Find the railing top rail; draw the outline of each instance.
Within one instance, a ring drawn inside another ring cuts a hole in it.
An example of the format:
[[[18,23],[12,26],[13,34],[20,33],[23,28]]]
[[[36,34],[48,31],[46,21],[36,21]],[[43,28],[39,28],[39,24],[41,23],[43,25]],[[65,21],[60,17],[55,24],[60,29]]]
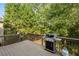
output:
[[[0,35],[0,37],[9,36],[16,36],[20,34],[11,34],[9,35]]]
[[[74,40],[79,40],[79,39],[75,38],[71,38],[65,37],[57,37],[63,39]]]
[[[58,35],[58,38],[62,39],[73,40],[79,40],[78,38],[74,38],[64,37],[59,37]],[[27,33],[33,35],[44,36],[44,34],[40,35],[41,34],[35,34]]]
[[[63,39],[75,40],[79,40],[78,38],[75,38],[63,37],[58,36],[58,38]],[[27,36],[28,34],[32,35],[43,36],[45,35],[43,34],[36,34],[28,33]]]
[[[27,35],[32,35],[43,36],[43,34],[37,34],[27,33]]]

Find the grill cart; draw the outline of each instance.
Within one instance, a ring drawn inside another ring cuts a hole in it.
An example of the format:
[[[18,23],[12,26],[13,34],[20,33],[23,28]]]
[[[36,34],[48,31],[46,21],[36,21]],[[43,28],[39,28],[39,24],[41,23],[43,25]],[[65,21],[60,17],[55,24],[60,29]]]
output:
[[[45,36],[44,34],[45,45],[45,49],[52,52],[53,53],[55,53],[56,52],[55,41],[60,39],[56,38],[56,35],[54,34],[46,34]]]

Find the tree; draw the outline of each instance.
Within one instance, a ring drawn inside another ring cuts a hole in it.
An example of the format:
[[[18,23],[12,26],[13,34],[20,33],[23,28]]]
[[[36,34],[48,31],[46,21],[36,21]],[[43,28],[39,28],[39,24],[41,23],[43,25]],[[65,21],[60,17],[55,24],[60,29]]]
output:
[[[18,4],[14,3],[16,4],[6,4],[5,10],[4,25],[4,30],[5,34],[11,34],[15,33],[16,35],[16,32],[27,33],[41,34],[45,34],[50,32],[55,33],[61,36],[77,37],[79,36],[79,26],[78,28],[79,24],[78,25],[79,19],[78,21],[79,17],[79,4],[71,4],[73,3],[67,4]]]

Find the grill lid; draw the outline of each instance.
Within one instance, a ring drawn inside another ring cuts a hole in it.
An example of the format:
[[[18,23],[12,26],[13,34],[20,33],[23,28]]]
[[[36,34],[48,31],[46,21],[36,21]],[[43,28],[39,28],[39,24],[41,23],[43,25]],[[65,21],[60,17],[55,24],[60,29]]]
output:
[[[61,41],[63,39],[56,38],[58,37],[54,34],[46,34],[46,36],[45,34],[43,38],[45,39],[45,40],[53,42],[57,40],[57,41]]]

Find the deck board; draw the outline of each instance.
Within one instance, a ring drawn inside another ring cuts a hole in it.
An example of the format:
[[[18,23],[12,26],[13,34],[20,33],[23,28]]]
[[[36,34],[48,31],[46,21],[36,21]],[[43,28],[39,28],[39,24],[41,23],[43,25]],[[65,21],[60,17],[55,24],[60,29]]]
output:
[[[44,49],[44,48],[39,45],[36,44],[31,41],[27,40],[23,41],[18,43],[16,43],[9,45],[1,47],[0,48],[0,56],[56,56],[56,54],[53,54],[45,50]]]

